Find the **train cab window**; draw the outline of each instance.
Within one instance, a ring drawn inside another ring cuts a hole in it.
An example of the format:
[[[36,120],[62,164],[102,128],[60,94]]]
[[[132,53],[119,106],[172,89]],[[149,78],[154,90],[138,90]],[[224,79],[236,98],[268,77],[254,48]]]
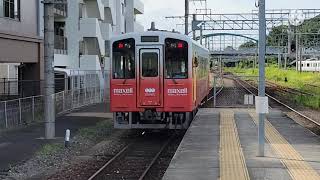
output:
[[[187,42],[175,39],[174,39],[169,38],[165,40],[165,77],[168,79],[187,79],[188,77],[188,44]]]
[[[159,66],[158,63],[158,53],[152,52],[146,52],[142,53],[142,76],[145,77],[157,77],[158,75]]]
[[[113,43],[113,51],[112,68],[113,78],[116,79],[135,79],[135,43],[134,39],[124,39],[126,40],[117,41]]]

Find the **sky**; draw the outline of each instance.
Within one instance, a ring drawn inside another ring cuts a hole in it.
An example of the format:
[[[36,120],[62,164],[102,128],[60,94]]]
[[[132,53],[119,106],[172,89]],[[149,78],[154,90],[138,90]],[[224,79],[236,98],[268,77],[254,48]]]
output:
[[[141,0],[145,6],[145,13],[138,17],[138,21],[144,25],[145,29],[149,28],[152,21],[156,22],[156,26],[158,29],[173,30],[171,29],[183,30],[183,26],[175,25],[184,22],[178,19],[174,20],[165,19],[166,16],[184,15],[184,0]],[[207,0],[208,4],[208,8],[212,8],[212,13],[247,13],[257,9],[255,5],[256,0]],[[300,8],[309,9],[316,8],[320,9],[320,0],[266,0],[266,9],[295,9]],[[190,2],[190,7],[192,10],[195,5],[199,8],[204,8],[204,3],[194,2],[196,3]]]

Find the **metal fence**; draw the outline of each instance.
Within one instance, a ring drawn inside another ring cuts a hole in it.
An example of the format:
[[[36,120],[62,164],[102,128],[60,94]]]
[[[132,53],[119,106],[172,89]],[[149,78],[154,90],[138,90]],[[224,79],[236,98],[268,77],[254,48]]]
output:
[[[22,98],[14,100],[0,102],[0,129],[11,128],[19,126],[31,124],[39,122],[43,122],[44,116],[44,96],[31,96],[33,97]],[[104,94],[104,90],[98,86],[82,89],[78,89],[65,91],[54,94],[52,97],[55,101],[55,113],[58,115],[72,110],[81,107],[92,104],[99,103],[107,100]]]
[[[72,90],[67,90],[56,93],[51,97],[55,99],[55,111],[56,115],[62,114],[69,111],[85,106],[98,103],[105,102],[109,101],[109,71],[100,72],[102,71],[80,71],[76,73],[81,76],[71,76],[70,85]],[[5,129],[32,124],[36,123],[43,122],[44,118],[44,98],[43,94],[38,96],[34,96],[12,100],[4,101],[0,102],[0,129]]]
[[[0,79],[0,96],[16,97],[16,98],[20,97],[24,97],[31,96],[39,95],[40,91],[40,88],[42,84],[42,82],[38,80],[20,80],[13,78],[8,79],[6,78],[2,78],[4,79]]]

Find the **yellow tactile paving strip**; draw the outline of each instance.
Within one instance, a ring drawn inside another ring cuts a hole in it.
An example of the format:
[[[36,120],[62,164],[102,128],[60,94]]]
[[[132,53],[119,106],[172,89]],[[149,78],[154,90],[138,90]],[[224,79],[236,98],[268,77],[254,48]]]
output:
[[[222,110],[220,113],[220,180],[250,180],[249,174],[247,169],[243,152],[241,146],[234,118],[234,111]]]
[[[292,179],[297,180],[320,180],[320,176],[319,175],[303,158],[289,143],[272,125],[268,120],[265,120],[265,129],[266,133],[265,135],[267,140],[270,144],[273,150],[282,163],[287,169]],[[254,112],[250,112],[250,115],[256,124],[258,124],[258,117],[256,113]]]

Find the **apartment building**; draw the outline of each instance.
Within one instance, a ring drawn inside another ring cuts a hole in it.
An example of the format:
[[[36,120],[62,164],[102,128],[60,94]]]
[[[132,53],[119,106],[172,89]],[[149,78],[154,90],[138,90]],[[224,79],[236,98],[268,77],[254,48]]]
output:
[[[68,76],[72,76],[72,72],[75,70],[86,71],[99,71],[104,69],[108,69],[109,59],[109,41],[112,36],[119,34],[136,31],[143,31],[145,28],[136,21],[136,16],[144,13],[144,4],[139,0],[68,0],[66,6],[62,5],[56,5],[55,12],[55,53],[54,64],[56,72],[63,72]]]
[[[15,91],[12,90],[12,86],[8,89],[3,82],[22,80],[39,80],[43,79],[42,67],[43,63],[43,39],[41,36],[41,31],[39,15],[40,11],[40,0],[0,0],[0,95],[6,94],[11,90],[9,95],[18,94],[18,88],[14,87]]]
[[[135,31],[144,31],[143,26],[136,22],[136,16],[144,13],[144,4],[139,0],[67,0],[67,4],[56,4],[54,8],[55,24],[55,46],[54,67],[57,74],[61,73],[65,77],[75,76],[74,72],[85,71],[100,71],[104,69],[108,69],[109,59],[109,39],[115,35]],[[42,0],[0,0],[0,85],[1,87],[1,79],[24,80],[33,80],[31,81],[43,80],[43,42],[44,32],[43,5]],[[101,79],[103,75],[100,74]]]

